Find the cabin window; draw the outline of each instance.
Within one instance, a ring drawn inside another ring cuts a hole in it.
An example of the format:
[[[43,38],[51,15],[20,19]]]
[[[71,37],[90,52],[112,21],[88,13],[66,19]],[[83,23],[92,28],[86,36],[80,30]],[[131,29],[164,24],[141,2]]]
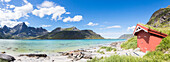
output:
[[[139,36],[138,36],[139,38],[141,37]]]
[[[143,36],[146,37],[148,36]]]
[[[139,28],[140,30],[140,27]]]

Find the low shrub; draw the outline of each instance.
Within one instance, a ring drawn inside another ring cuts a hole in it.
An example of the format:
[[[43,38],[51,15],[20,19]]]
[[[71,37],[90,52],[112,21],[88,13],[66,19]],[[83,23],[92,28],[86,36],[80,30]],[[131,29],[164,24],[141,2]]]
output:
[[[9,62],[7,60],[1,59],[0,58],[0,62]]]
[[[100,51],[100,50],[101,49],[97,50],[97,53],[105,54],[104,51]]]
[[[108,47],[105,46],[103,46],[99,49],[106,49]]]
[[[137,36],[135,36],[131,38],[127,41],[121,44],[121,47],[124,49],[133,49],[137,48]]]
[[[170,36],[166,36],[168,37],[162,39],[161,43],[157,46],[156,51],[160,51],[164,52],[168,51],[169,48],[170,50]]]
[[[170,54],[165,54],[161,51],[151,51],[153,52],[149,52],[143,57],[146,58],[155,59],[159,60],[170,61]]]
[[[113,51],[111,50],[116,51],[116,48],[109,47],[103,46],[99,49],[106,49],[106,51]]]

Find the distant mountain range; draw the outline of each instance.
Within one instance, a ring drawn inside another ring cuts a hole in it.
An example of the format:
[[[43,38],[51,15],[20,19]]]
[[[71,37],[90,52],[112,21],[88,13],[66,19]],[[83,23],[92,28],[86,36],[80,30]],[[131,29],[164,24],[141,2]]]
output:
[[[22,39],[30,37],[34,37],[46,34],[49,32],[47,30],[42,28],[41,26],[40,28],[28,27],[24,22],[22,23],[21,23],[17,25],[12,28],[6,26],[6,25],[2,28],[0,28],[0,30],[1,38],[8,39]]]
[[[63,28],[59,27],[55,29],[54,30],[47,34],[36,38],[37,39],[105,39],[103,37],[98,34],[97,34],[91,30],[80,30],[75,27],[67,28]]]
[[[48,32],[45,28],[44,30],[41,26],[40,28],[28,27],[24,22],[22,23],[21,23],[17,25],[12,28],[8,27],[5,25],[4,27],[0,28],[0,38],[3,39],[104,39],[103,37],[97,34],[91,30],[80,30],[75,27],[67,28],[63,28],[59,27],[50,32]]]
[[[134,34],[125,34],[121,35],[118,39],[128,39],[134,36],[132,35]]]

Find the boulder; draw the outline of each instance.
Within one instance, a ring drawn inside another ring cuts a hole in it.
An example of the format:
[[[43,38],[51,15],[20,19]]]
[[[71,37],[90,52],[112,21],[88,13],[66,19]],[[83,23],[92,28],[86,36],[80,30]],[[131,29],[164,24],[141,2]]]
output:
[[[16,60],[13,56],[8,55],[4,54],[0,54],[0,59],[2,59],[8,61],[8,62]]]

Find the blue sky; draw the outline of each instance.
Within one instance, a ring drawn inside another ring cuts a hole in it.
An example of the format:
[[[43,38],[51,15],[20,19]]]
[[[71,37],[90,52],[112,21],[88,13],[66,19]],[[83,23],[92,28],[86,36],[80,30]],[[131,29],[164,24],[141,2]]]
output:
[[[22,22],[26,22],[27,25],[35,27],[42,27],[50,31],[56,28],[57,27],[61,27],[65,28],[74,26],[80,29],[90,29],[101,35],[106,38],[116,38],[123,34],[125,34],[132,33],[135,25],[138,23],[141,23],[146,24],[153,13],[158,9],[167,7],[170,3],[170,0],[0,0],[0,24],[2,28],[5,25],[12,27],[17,24]]]

